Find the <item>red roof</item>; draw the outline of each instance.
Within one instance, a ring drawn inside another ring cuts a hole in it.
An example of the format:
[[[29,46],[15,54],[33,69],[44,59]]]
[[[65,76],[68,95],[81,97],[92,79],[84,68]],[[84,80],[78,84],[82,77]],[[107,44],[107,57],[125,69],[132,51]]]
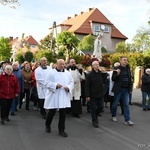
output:
[[[112,38],[127,39],[129,39],[121,33],[115,26],[112,26],[111,35]]]
[[[76,14],[73,18],[69,17],[67,18],[69,19],[60,24],[60,26],[68,26],[68,31],[80,34],[93,34],[91,28],[90,22],[98,23],[106,25],[107,23],[107,25],[111,25],[112,27],[112,32],[111,36],[112,38],[116,38],[127,39],[127,37],[122,34],[101,12],[96,8],[93,9],[91,8],[90,7],[88,12],[80,12],[82,13],[78,15]]]
[[[26,43],[29,43],[29,45],[38,45],[38,42],[31,36],[29,36],[24,39],[28,42]]]

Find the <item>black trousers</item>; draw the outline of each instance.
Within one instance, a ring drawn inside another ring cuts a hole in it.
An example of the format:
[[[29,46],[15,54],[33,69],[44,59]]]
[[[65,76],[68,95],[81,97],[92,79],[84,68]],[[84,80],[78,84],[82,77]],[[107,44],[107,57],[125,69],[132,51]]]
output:
[[[44,103],[45,99],[39,99],[38,105],[40,109],[40,112],[42,116],[46,117],[46,110],[44,108]]]
[[[30,93],[30,89],[24,89],[24,93],[21,93],[20,98],[19,104],[19,108],[21,108],[23,103],[23,99],[25,96],[26,94],[26,100],[25,109],[28,110],[29,109],[29,105],[30,99],[29,100]]]
[[[12,103],[13,99],[0,99],[1,111],[1,119],[5,120],[3,119],[8,118],[10,110]]]
[[[59,109],[59,117],[58,128],[59,132],[64,131],[65,130],[65,126],[66,114],[66,108],[63,108]],[[54,116],[56,114],[56,110],[58,109],[49,109],[49,110],[46,120],[45,125],[48,127],[50,127]]]

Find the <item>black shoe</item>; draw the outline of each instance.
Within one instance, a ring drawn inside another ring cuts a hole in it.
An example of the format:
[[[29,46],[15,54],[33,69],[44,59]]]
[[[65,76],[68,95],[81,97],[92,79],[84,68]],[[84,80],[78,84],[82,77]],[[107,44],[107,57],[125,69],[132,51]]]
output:
[[[99,127],[97,121],[93,122],[93,127],[98,128]]]
[[[25,109],[25,111],[29,112],[31,110],[29,109]]]
[[[96,121],[98,125],[99,122],[98,117]]]
[[[11,112],[10,115],[13,116],[15,115],[14,112]]]
[[[1,120],[1,124],[4,125],[4,121],[6,120],[2,119]]]
[[[51,127],[46,126],[45,132],[46,131],[47,133],[51,133]]]
[[[78,118],[80,118],[80,115],[78,114],[73,114],[73,117]]]
[[[150,110],[150,108],[147,108],[147,110]]]
[[[134,104],[130,102],[129,105],[133,105]]]
[[[7,116],[5,119],[8,123],[10,120]]]
[[[59,134],[60,135],[63,137],[68,137],[68,134],[66,132],[62,131],[60,131]]]
[[[147,108],[143,108],[143,111],[147,111]]]

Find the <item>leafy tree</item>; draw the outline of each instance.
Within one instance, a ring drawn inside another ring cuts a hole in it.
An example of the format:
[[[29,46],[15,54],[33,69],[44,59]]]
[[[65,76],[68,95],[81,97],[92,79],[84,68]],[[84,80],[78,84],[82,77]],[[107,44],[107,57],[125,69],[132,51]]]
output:
[[[143,66],[146,70],[146,68],[150,68],[150,56],[146,55],[148,56],[144,56],[143,58],[144,62]]]
[[[134,71],[137,66],[143,66],[144,64],[143,54],[138,52],[133,52],[129,53],[115,53],[110,55],[110,58],[109,56],[112,65],[112,67],[115,62],[119,62],[120,61],[120,57],[122,56],[126,56],[128,58],[129,64],[133,71]]]
[[[135,49],[136,51],[141,52],[142,50],[142,52],[146,50],[150,47],[150,30],[148,29],[143,28],[145,27],[141,27],[138,31],[137,29],[137,33],[134,37],[132,41],[132,49]]]
[[[106,47],[103,47],[101,48],[102,54],[106,54],[107,52],[107,51]]]
[[[55,49],[57,48],[56,44],[56,40],[53,36],[52,38],[52,34],[47,35],[44,39],[43,38],[40,42],[40,44],[39,47],[40,49],[53,51],[55,54]]]
[[[0,60],[9,60],[11,56],[11,47],[9,38],[0,37]]]
[[[17,0],[0,0],[0,4],[4,5],[5,6],[9,6],[11,8],[15,8],[13,9],[17,8],[15,6],[16,4],[19,5],[19,1]]]
[[[64,31],[60,33],[57,38],[56,41],[58,45],[59,46],[67,48],[66,49],[66,62],[68,62],[70,57],[70,54],[73,49],[76,49],[77,45],[78,47],[79,40],[77,36],[71,32],[67,31]]]
[[[119,53],[123,53],[131,51],[130,50],[127,46],[125,42],[123,41],[116,44],[115,52]]]
[[[20,65],[21,64],[25,61],[25,60],[22,54],[22,50],[21,52],[20,50],[16,56],[15,61],[18,61]]]
[[[55,55],[51,52],[48,50],[40,50],[36,53],[35,58],[36,60],[40,60],[40,58],[45,57],[46,57],[49,63],[52,62],[54,62],[55,64],[56,60],[56,55]]]
[[[27,51],[24,56],[25,61],[31,62],[33,59],[33,53],[29,51]]]
[[[80,51],[81,50],[85,50],[92,51],[94,50],[94,40],[95,40],[93,36],[90,34],[91,35],[84,36],[84,38],[80,41],[79,46]]]
[[[150,56],[150,48],[149,48],[143,52],[143,55],[146,56]]]

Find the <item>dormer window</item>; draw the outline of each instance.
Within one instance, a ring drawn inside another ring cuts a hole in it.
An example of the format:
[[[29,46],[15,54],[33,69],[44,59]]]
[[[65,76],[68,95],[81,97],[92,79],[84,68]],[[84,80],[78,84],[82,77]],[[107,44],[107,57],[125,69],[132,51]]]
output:
[[[106,26],[105,27],[104,32],[109,33],[110,27]]]

